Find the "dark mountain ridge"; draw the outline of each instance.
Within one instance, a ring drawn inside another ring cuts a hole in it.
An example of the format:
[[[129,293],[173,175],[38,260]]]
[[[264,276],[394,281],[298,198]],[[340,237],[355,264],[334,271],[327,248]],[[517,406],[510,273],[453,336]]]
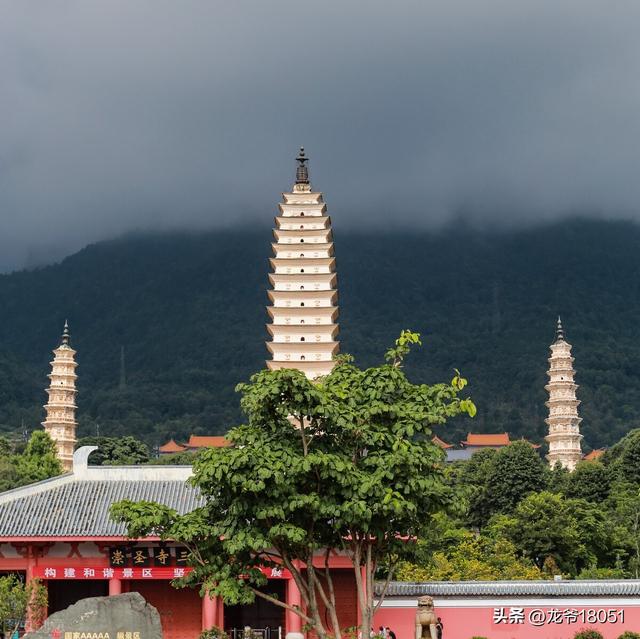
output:
[[[406,370],[412,377],[431,382],[449,379],[455,366],[470,380],[469,392],[479,407],[477,418],[453,423],[438,433],[446,440],[457,442],[467,430],[490,432],[504,431],[540,442],[545,433],[547,356],[557,314],[562,314],[569,342],[573,343],[586,448],[611,444],[632,428],[640,426],[640,300],[640,227],[632,223],[576,219],[518,231],[486,232],[456,227],[437,233],[422,232],[372,233],[336,230],[342,351],[352,352],[363,366],[378,361],[403,327],[422,332],[425,346],[412,354]],[[81,434],[94,434],[98,424],[102,435],[134,434],[153,444],[194,433],[222,433],[241,419],[234,387],[264,365],[265,313],[270,232],[267,227],[248,232],[241,229],[203,233],[140,234],[91,245],[56,265],[0,276],[0,430],[20,432],[22,422],[33,429],[41,419],[51,349],[56,345],[65,317],[69,317],[79,365],[79,413]],[[125,349],[126,387],[119,387],[121,346]]]

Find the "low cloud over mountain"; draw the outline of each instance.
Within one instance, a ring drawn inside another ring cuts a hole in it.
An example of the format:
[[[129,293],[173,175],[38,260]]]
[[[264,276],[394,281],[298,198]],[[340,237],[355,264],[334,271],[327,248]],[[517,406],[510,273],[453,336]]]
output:
[[[514,224],[579,212],[612,217],[636,217],[640,211],[640,146],[640,85],[638,81],[640,4],[627,0],[614,5],[588,0],[460,1],[336,2],[306,3],[295,0],[220,2],[155,0],[96,2],[57,0],[47,3],[21,2],[3,6],[0,30],[0,270],[54,258],[91,241],[136,228],[216,227],[270,220],[278,191],[290,185],[296,148],[303,143],[310,153],[312,178],[325,191],[337,226],[435,226],[464,215],[482,223]]]

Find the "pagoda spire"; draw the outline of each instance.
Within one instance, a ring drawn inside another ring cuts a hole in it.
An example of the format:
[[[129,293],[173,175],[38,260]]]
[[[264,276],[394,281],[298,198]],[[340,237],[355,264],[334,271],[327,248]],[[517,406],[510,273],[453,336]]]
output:
[[[46,418],[42,425],[56,444],[57,453],[65,471],[71,471],[73,455],[76,439],[76,382],[77,376],[75,372],[77,365],[75,358],[76,351],[70,346],[70,334],[68,322],[65,322],[60,344],[53,352],[54,358],[51,363],[50,384],[46,391],[48,395],[48,403],[44,406],[46,413]]]
[[[304,147],[300,147],[299,155],[297,156],[296,160],[298,164],[296,171],[296,184],[306,185],[310,185],[309,178],[308,168],[306,165],[308,159],[305,154]]]
[[[558,317],[556,328],[556,339],[550,347],[549,369],[547,373],[549,381],[545,388],[549,394],[549,400],[545,403],[549,410],[549,415],[546,421],[548,428],[548,434],[545,438],[548,444],[549,451],[547,455],[547,459],[552,468],[558,461],[563,467],[573,470],[582,457],[581,444],[580,424],[582,420],[579,416],[578,409],[580,402],[575,395],[578,387],[574,382],[575,371],[573,365],[574,359],[571,355],[571,345],[566,341],[560,317]]]
[[[557,320],[556,335],[556,341],[559,341],[564,339],[564,333],[560,316],[559,315]]]
[[[302,147],[297,159],[296,179],[291,191],[283,193],[283,200],[279,205],[279,213],[275,220],[273,251],[275,256],[270,260],[272,271],[269,276],[270,285],[267,328],[271,338],[265,343],[271,356],[266,365],[271,370],[294,368],[303,371],[310,380],[329,374],[335,365],[333,359],[339,350],[338,333],[337,279],[330,219],[322,193],[311,190],[306,154]]]

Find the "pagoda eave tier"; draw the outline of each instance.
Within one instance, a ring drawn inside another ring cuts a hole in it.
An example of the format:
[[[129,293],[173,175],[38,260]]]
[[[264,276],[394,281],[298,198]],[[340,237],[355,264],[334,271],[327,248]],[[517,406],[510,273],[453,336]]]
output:
[[[273,273],[269,274],[269,281],[272,286],[280,284],[302,283],[309,284],[326,284],[333,288],[334,288],[337,281],[337,274],[335,272],[321,273]]]
[[[302,213],[306,215],[312,214],[316,211],[324,213],[326,210],[326,204],[321,193],[314,192],[296,193],[283,193],[283,201],[278,204],[279,210],[285,215],[298,216]]]
[[[298,250],[300,249],[282,245],[275,245],[278,257],[269,258],[270,265],[272,270],[276,271],[280,268],[288,268],[296,266],[304,268],[307,267],[323,267],[330,271],[334,270],[336,261],[333,255],[326,257],[317,257],[310,255],[314,250],[321,251],[321,250],[328,251],[333,248],[328,245],[320,245],[314,249],[312,248]],[[279,255],[284,252],[286,255],[287,251],[291,253],[291,256],[284,256]]]
[[[544,420],[548,424],[560,424],[565,423],[578,424],[583,420],[575,411],[570,413],[557,413],[551,414]]]
[[[321,301],[321,305],[334,305],[337,300],[337,290],[328,290],[324,291],[320,290],[306,290],[302,291],[298,290],[269,290],[268,293],[269,300],[276,306],[283,306],[289,301],[292,305],[305,304]]]
[[[579,433],[575,431],[560,431],[558,432],[550,433],[544,437],[545,441],[549,442],[560,441],[558,440],[568,441],[574,439],[578,441],[583,439],[583,436]]]
[[[274,256],[270,261],[274,259],[279,260],[295,260],[299,259],[304,260],[308,263],[318,260],[323,260],[330,261],[333,256],[333,242],[318,242],[313,245],[313,250],[309,251],[305,249],[300,250],[298,244],[280,244],[274,243],[270,245]]]
[[[332,232],[330,228],[324,229],[308,229],[304,228],[304,223],[301,224],[302,228],[290,229],[273,229],[273,235],[277,241],[283,241],[283,243],[295,243],[301,237],[305,238],[305,244],[308,240],[306,238],[315,238],[319,243],[324,242],[331,242]]]
[[[331,218],[327,215],[308,216],[307,217],[301,216],[278,216],[274,217],[274,224],[277,229],[282,230],[292,230],[299,229],[301,225],[305,228],[318,229],[329,229],[331,226]]]
[[[287,319],[291,319],[292,322],[297,320],[298,325],[303,321],[310,326],[316,325],[315,319],[321,319],[317,324],[328,323],[334,323],[338,317],[340,310],[336,307],[280,307],[268,306],[267,311],[272,320],[277,324],[287,325]]]
[[[337,334],[339,329],[338,324],[334,323],[318,324],[272,324],[270,323],[265,326],[272,337],[288,334],[305,336],[319,334],[328,335],[334,338]]]
[[[545,388],[549,393],[554,392],[562,391],[567,392],[567,391],[574,392],[580,387],[572,380],[554,380],[548,382],[545,386]]]
[[[72,410],[77,409],[76,403],[71,401],[69,402],[51,402],[51,401],[44,405],[44,409],[59,410],[66,410],[64,409]]]
[[[298,352],[304,354],[308,353],[312,354],[323,353],[333,356],[339,351],[339,342],[335,341],[329,342],[294,341],[290,342],[266,342],[267,348],[272,355],[278,353],[283,355],[292,351]]]
[[[279,362],[281,361],[267,360],[266,365],[269,370],[281,370],[294,368],[301,371],[310,379],[316,379],[330,374],[335,364],[333,361]]]

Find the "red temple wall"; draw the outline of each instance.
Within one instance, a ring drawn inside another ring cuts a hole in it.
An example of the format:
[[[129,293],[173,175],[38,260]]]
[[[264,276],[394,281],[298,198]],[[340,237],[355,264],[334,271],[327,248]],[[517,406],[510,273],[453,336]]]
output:
[[[168,581],[146,581],[132,580],[128,585],[128,591],[133,592],[138,592],[152,605],[157,608],[160,615],[164,639],[193,639],[199,635],[202,629],[202,601],[197,590],[189,588],[177,589],[172,587]]]
[[[475,636],[493,639],[572,639],[577,631],[586,628],[595,628],[607,639],[615,639],[626,630],[640,632],[640,599],[606,598],[573,599],[551,598],[532,600],[487,600],[483,602],[481,598],[451,601],[435,599],[435,611],[444,624],[443,639],[470,639]],[[396,633],[397,639],[415,639],[415,620],[416,602],[412,602],[405,607],[382,607],[375,616],[375,629],[381,625],[388,626]],[[494,618],[501,619],[496,624]],[[397,604],[391,600],[386,603]]]
[[[358,623],[357,604],[357,592],[354,572],[353,569],[341,569],[332,571],[332,580],[334,585],[337,613],[341,628],[355,627]],[[325,607],[320,600],[320,611],[321,617],[326,624],[326,628],[330,628],[330,621]]]

